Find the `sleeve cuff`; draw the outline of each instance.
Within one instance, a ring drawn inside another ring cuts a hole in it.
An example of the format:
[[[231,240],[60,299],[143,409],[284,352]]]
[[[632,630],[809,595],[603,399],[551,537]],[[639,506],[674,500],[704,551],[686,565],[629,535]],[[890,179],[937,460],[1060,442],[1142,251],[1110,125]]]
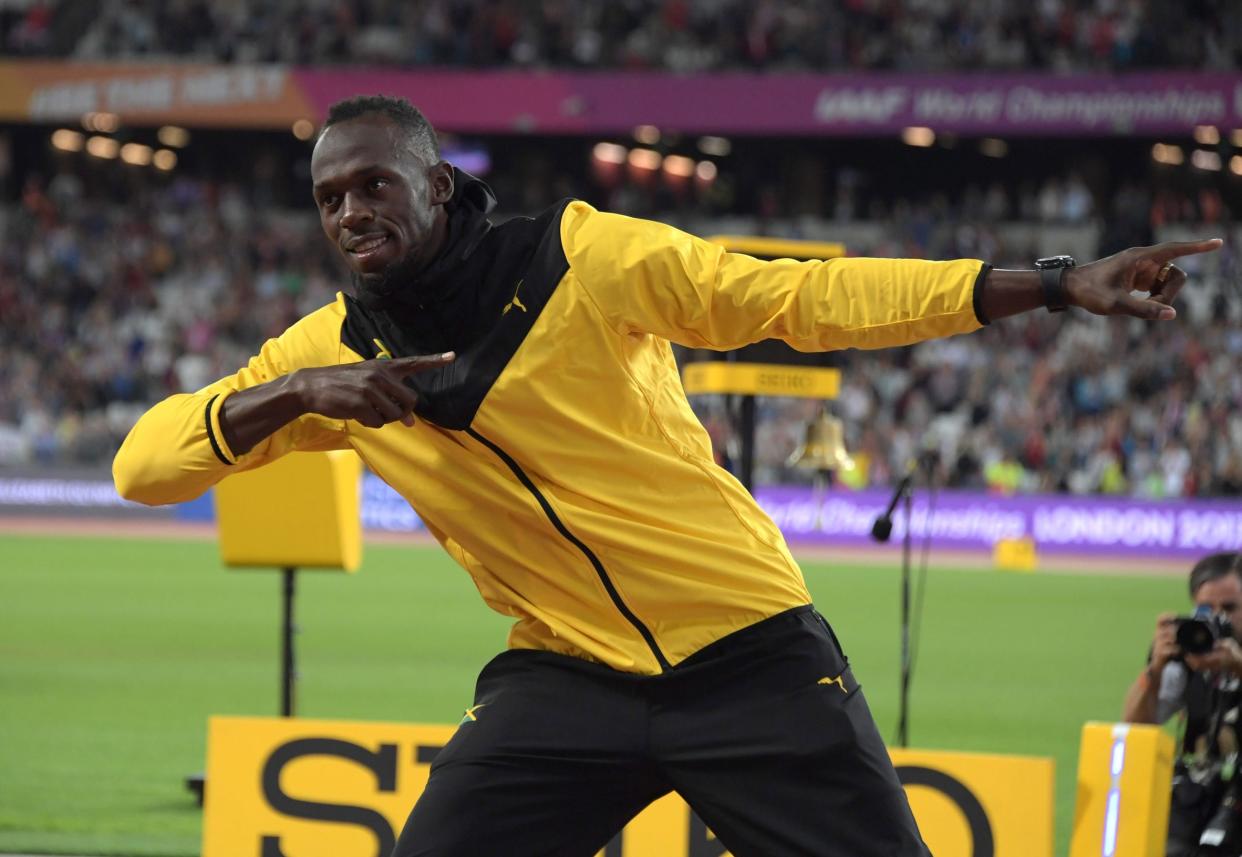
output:
[[[973,288],[972,306],[977,320],[981,325],[986,326],[990,324],[990,320],[985,314],[982,307],[982,299],[987,280],[987,276],[994,266],[985,262],[981,267],[976,277]]]
[[[216,457],[225,465],[232,465],[236,463],[236,457],[229,448],[219,421],[222,405],[230,393],[224,393],[213,396],[207,403],[204,416],[207,436]]]

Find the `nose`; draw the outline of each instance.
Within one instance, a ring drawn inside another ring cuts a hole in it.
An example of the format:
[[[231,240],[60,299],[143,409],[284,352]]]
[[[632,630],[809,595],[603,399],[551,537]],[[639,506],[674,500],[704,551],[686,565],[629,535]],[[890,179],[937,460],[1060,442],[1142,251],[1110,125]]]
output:
[[[342,199],[341,206],[340,225],[344,228],[354,231],[356,226],[373,219],[373,213],[370,207],[365,204],[363,200],[351,193],[346,193]]]

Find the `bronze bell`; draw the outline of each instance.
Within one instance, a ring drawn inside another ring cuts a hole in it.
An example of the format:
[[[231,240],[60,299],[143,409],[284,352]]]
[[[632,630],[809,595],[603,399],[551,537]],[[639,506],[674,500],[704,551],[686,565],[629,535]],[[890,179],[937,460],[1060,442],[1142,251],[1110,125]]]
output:
[[[804,441],[787,460],[787,465],[803,469],[822,471],[853,470],[855,463],[846,450],[844,442],[844,432],[841,420],[822,411],[806,426]]]

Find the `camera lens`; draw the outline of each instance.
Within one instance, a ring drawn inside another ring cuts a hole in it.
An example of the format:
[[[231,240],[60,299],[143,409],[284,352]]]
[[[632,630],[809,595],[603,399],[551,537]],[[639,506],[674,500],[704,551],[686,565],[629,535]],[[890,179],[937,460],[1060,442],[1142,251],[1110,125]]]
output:
[[[1202,654],[1212,650],[1215,640],[1213,630],[1208,621],[1202,619],[1194,618],[1180,621],[1177,628],[1176,635],[1176,642],[1185,654]]]

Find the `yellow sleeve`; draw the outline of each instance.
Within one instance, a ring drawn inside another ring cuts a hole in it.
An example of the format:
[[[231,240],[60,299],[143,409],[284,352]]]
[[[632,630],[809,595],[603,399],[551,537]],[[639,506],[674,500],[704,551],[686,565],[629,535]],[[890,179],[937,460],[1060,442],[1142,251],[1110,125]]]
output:
[[[612,326],[621,333],[650,333],[690,347],[727,350],[766,339],[781,339],[799,351],[894,347],[978,329],[981,325],[973,303],[976,282],[986,269],[980,260],[941,261],[847,258],[818,261],[764,260],[726,252],[716,245],[663,224],[597,211],[582,201],[568,205],[562,221],[562,241],[571,270]]]
[[[191,500],[228,475],[260,466],[293,451],[329,450],[349,447],[344,422],[309,413],[295,420],[261,442],[244,455],[236,456],[226,443],[219,422],[221,406],[231,393],[265,383],[301,368],[340,363],[340,314],[335,304],[306,316],[277,338],[266,342],[245,368],[194,393],[173,395],[154,406],[139,419],[124,441],[113,462],[113,478],[120,496],[149,506]]]

